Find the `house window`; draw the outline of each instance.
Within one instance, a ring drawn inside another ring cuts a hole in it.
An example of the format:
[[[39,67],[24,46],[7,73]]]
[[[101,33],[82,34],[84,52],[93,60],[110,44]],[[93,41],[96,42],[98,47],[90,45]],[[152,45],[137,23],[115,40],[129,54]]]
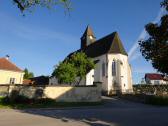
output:
[[[112,65],[112,76],[116,76],[116,61],[113,60]]]
[[[105,76],[105,63],[103,63],[102,66],[102,76]]]
[[[160,84],[158,80],[156,80],[155,79],[154,84]]]
[[[14,84],[15,82],[15,78],[10,78],[10,84]]]

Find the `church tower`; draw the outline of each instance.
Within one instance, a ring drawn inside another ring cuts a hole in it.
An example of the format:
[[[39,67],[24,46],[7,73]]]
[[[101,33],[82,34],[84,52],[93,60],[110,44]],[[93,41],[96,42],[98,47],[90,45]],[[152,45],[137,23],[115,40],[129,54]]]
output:
[[[81,49],[83,50],[84,49],[89,45],[95,42],[96,38],[94,35],[94,34],[90,26],[88,25],[82,37],[81,38]]]

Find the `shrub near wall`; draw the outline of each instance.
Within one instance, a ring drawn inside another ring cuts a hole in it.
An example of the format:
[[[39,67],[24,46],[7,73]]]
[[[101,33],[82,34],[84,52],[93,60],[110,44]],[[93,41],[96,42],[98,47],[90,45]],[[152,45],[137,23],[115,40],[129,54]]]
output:
[[[147,104],[158,105],[167,106],[168,104],[168,97],[162,96],[151,96],[147,98],[146,101]]]

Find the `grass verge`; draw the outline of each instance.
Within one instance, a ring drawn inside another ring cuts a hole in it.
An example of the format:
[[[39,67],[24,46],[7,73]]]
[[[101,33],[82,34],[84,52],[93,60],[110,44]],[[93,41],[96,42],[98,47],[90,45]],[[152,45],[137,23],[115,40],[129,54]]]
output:
[[[30,100],[22,102],[10,102],[9,99],[5,98],[6,97],[1,97],[0,100],[0,108],[4,108],[19,109],[34,108],[59,108],[74,107],[80,107],[95,106],[101,105],[104,103],[102,102],[57,102],[53,100],[49,99],[32,100]]]
[[[168,106],[168,97],[158,96],[153,96],[146,99],[146,101],[147,104],[155,105],[164,106]]]
[[[138,94],[124,94],[126,95],[121,95],[120,98],[125,99],[131,101],[143,103],[148,104],[162,106],[168,106],[168,96],[160,96],[152,95]]]

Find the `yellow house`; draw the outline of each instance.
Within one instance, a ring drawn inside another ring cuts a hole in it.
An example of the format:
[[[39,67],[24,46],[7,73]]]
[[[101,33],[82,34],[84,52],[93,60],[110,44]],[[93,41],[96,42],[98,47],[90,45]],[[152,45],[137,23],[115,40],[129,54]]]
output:
[[[22,84],[23,82],[23,78],[24,74],[23,70],[22,70],[19,68],[14,64],[10,61],[9,60],[8,58],[0,58],[0,84]]]

